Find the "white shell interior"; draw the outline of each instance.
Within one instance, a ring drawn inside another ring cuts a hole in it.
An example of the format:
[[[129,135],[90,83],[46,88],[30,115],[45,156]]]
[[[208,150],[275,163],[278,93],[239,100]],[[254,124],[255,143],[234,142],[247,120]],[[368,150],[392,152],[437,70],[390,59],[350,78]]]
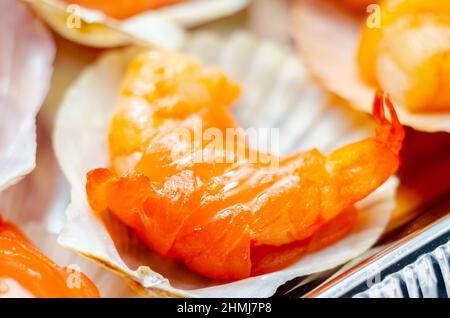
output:
[[[13,184],[34,168],[36,152],[36,136],[35,117],[44,100],[49,88],[52,71],[52,64],[55,53],[54,43],[49,32],[41,22],[32,15],[25,5],[13,0],[1,0],[0,5],[0,117],[0,191]]]
[[[123,20],[118,20],[107,16],[102,12],[67,3],[63,0],[22,0],[31,3],[36,12],[57,32],[63,36],[75,42],[94,47],[106,48],[139,43],[167,48],[180,48],[185,40],[184,28],[200,25],[215,19],[230,15],[243,9],[248,5],[249,0],[192,0],[150,11],[144,12]]]
[[[356,54],[360,36],[361,21],[351,18],[333,5],[330,1],[320,0],[311,1],[307,0],[291,1],[291,23],[290,27],[292,35],[297,39],[299,51],[311,70],[323,83],[327,88],[349,102],[355,109],[370,113],[372,104],[374,87],[367,84],[360,78],[356,61]],[[396,111],[401,123],[417,130],[428,132],[450,132],[450,112],[416,113],[397,103]],[[393,74],[387,73],[386,80],[391,81]]]

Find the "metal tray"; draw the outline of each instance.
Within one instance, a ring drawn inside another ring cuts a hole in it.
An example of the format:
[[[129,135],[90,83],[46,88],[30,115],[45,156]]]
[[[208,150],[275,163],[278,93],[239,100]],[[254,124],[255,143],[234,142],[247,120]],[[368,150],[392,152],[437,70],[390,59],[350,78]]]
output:
[[[450,297],[450,200],[424,211],[419,217],[397,231],[381,239],[380,243],[383,247],[372,256],[342,272],[302,295],[302,290],[295,290],[285,295],[292,296],[327,298],[329,297],[386,298],[443,298]],[[303,287],[303,291],[309,287]]]

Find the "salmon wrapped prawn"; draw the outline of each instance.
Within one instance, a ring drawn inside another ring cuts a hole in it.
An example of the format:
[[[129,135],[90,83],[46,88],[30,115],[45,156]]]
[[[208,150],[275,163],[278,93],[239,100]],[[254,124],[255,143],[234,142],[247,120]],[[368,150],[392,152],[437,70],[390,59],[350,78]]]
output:
[[[371,85],[379,87],[389,92],[395,100],[414,112],[448,111],[450,107],[450,2],[439,0],[386,0],[381,2],[380,27],[373,27],[367,24],[364,28],[359,45],[358,58],[359,69],[363,79]]]
[[[213,128],[222,133],[222,145],[231,142],[225,130],[238,128],[228,107],[239,97],[239,88],[218,69],[204,67],[194,58],[167,52],[147,52],[133,61],[123,84],[116,112],[110,125],[109,140],[111,167],[92,170],[87,175],[87,196],[92,209],[100,213],[109,210],[132,229],[151,249],[164,256],[181,260],[193,271],[208,277],[220,280],[236,280],[281,269],[295,262],[306,252],[322,248],[342,238],[351,228],[357,216],[353,204],[369,195],[395,173],[399,165],[399,155],[404,133],[388,98],[378,92],[374,104],[374,113],[380,124],[375,136],[337,149],[327,156],[315,149],[285,157],[280,157],[253,149],[244,139],[237,138],[237,147],[210,148],[211,137],[203,135],[201,145],[194,139],[180,139],[180,128],[192,133],[200,123],[204,129]],[[186,150],[174,157],[173,150],[181,147]],[[251,154],[265,161],[250,161]],[[385,114],[385,106],[390,111],[390,121]],[[195,160],[200,153],[202,160]]]

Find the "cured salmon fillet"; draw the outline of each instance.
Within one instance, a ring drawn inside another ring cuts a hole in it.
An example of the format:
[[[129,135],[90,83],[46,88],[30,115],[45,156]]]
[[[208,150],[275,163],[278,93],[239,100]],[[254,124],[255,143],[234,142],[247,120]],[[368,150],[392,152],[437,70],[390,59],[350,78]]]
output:
[[[0,218],[0,297],[20,297],[55,298],[95,298],[100,297],[99,293],[95,285],[82,273],[63,267],[57,265],[44,255],[28,241],[22,233],[13,225],[4,221]]]

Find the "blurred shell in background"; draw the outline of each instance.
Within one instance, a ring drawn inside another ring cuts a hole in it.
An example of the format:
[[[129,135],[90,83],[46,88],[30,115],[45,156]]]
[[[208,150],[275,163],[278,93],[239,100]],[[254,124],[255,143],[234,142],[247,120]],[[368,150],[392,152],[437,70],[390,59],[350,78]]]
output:
[[[89,169],[108,164],[107,157],[103,151],[96,162],[82,159],[89,157],[84,146],[93,148],[93,152],[106,149],[105,114],[112,114],[115,99],[111,93],[121,80],[121,73],[130,57],[118,52],[108,54],[77,77],[86,65],[93,63],[102,50],[83,46],[78,43],[95,47],[111,47],[133,43],[151,44],[175,48],[182,46],[207,64],[218,64],[243,85],[245,95],[233,109],[242,126],[280,127],[280,152],[284,154],[317,146],[323,152],[373,132],[373,124],[369,116],[342,105],[343,101],[332,100],[322,91],[288,47],[292,33],[307,65],[327,88],[350,101],[353,107],[367,112],[373,97],[373,89],[355,81],[355,66],[349,59],[355,53],[348,47],[355,47],[361,21],[353,13],[348,15],[338,11],[322,11],[323,0],[312,0],[313,5],[299,9],[300,0],[252,0],[249,9],[233,17],[209,23],[203,27],[226,34],[238,27],[247,27],[258,35],[284,47],[256,40],[249,34],[240,32],[224,37],[214,33],[194,33],[192,39],[184,33],[184,27],[194,27],[240,10],[251,1],[213,0],[191,1],[145,13],[120,21],[93,10],[82,10],[81,19],[60,0],[23,0],[30,2],[40,16],[63,37],[55,35],[57,51],[51,88],[39,117],[36,170],[0,194],[0,210],[7,219],[17,223],[40,249],[59,264],[79,266],[98,286],[104,297],[131,297],[135,295],[119,276],[57,245],[55,238],[66,221],[63,212],[71,197],[70,188],[57,166],[51,147],[50,133],[58,106],[62,103],[63,109],[57,122],[56,147],[66,174],[72,185],[72,205],[68,208],[69,219],[61,239],[63,244],[97,260],[100,264],[119,271],[134,288],[146,295],[229,296],[269,296],[288,279],[333,267],[360,254],[375,242],[383,230],[392,231],[450,194],[450,178],[446,177],[450,163],[450,140],[447,133],[425,133],[408,128],[402,155],[403,164],[399,172],[400,185],[394,201],[395,181],[384,185],[379,198],[360,221],[364,224],[348,237],[361,243],[355,248],[355,242],[343,241],[319,254],[300,261],[297,268],[271,274],[263,279],[253,278],[219,287],[187,270],[184,266],[157,257],[141,244],[131,232],[115,219],[107,219],[101,224],[74,212],[90,213],[84,198],[84,174]],[[0,191],[16,182],[34,167],[36,147],[35,116],[49,86],[54,49],[51,37],[44,27],[15,0],[1,0],[0,25],[0,109],[2,120],[0,127],[0,164],[0,180]],[[425,131],[448,130],[447,115],[411,115],[400,109],[400,118],[409,125]],[[25,65],[21,50],[33,53],[42,70],[38,79],[18,71]],[[21,112],[11,111],[9,98],[28,109]],[[86,117],[70,117],[74,122],[63,122],[64,116],[74,115],[79,110]],[[152,269],[168,278],[171,286],[162,276],[138,266],[142,264],[149,265]],[[21,88],[20,99],[7,85]],[[89,232],[84,243],[78,235],[81,230]],[[147,28],[161,28],[161,33],[143,31]],[[340,75],[325,79],[330,70]],[[350,91],[339,85],[352,82]],[[75,80],[75,85],[64,99],[64,94]],[[28,20],[18,27],[16,18]],[[370,204],[369,200],[359,207],[365,209]],[[67,27],[76,25],[81,22],[81,29]],[[17,44],[13,55],[11,49],[15,40]],[[80,125],[87,127],[85,132],[79,130]],[[320,273],[307,278],[313,281]],[[33,42],[27,37],[33,33]],[[359,0],[345,0],[355,3]]]
[[[43,102],[49,88],[55,49],[51,35],[40,21],[35,18],[25,5],[13,0],[2,0],[0,4],[0,112],[1,116],[0,135],[0,191],[13,184],[35,167],[36,146],[35,117]]]
[[[374,87],[367,84],[360,78],[357,62],[357,50],[360,37],[360,32],[366,17],[357,17],[343,10],[337,5],[337,1],[327,0],[291,0],[291,31],[300,53],[308,67],[326,88],[340,96],[347,101],[354,107],[359,110],[370,112],[373,91]],[[441,131],[450,132],[450,112],[417,113],[396,102],[397,112],[401,123],[417,130],[428,132],[436,132]],[[394,79],[394,74],[386,73],[386,79]]]
[[[58,34],[54,34],[54,38],[56,46],[56,56],[54,62],[54,69],[51,81],[51,86],[43,105],[39,114],[41,119],[50,132],[53,128],[55,114],[59,105],[61,102],[66,90],[79,75],[86,66],[95,61],[97,57],[104,50],[80,45],[65,39]]]
[[[62,266],[69,266],[86,274],[96,285],[100,291],[102,297],[135,297],[136,295],[122,279],[92,262],[87,261],[73,252],[66,250],[58,244],[56,234],[60,229],[64,220],[62,213],[67,204],[69,194],[68,186],[58,167],[53,151],[49,131],[40,118],[37,127],[38,133],[36,169],[25,177],[18,183],[0,193],[0,215],[18,226],[27,236],[31,242],[53,261]]]
[[[215,19],[232,14],[242,9],[248,4],[249,0],[195,0],[185,1],[156,9],[143,12],[125,19],[119,20],[106,15],[100,11],[83,7],[61,0],[24,0],[30,3],[39,15],[57,32],[68,39],[89,46],[105,48],[137,43],[175,49],[181,47],[185,39],[184,28],[196,26]]]

